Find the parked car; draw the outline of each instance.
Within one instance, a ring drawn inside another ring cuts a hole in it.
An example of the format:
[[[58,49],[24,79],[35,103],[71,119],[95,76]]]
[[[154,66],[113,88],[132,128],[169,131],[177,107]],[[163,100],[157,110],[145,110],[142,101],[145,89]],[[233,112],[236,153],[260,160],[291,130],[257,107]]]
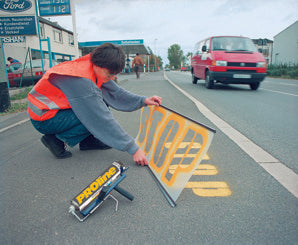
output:
[[[261,81],[263,81],[266,76],[266,68],[267,66],[266,61],[262,54],[257,51],[251,39],[239,36],[215,36],[203,40],[197,43],[194,50],[191,65],[192,83],[196,84],[198,79],[205,79],[205,84],[206,88],[211,89],[213,88],[215,82],[226,84],[249,84],[251,89],[254,90],[258,89]]]
[[[165,71],[170,71],[170,68],[166,67],[168,68],[165,68]]]
[[[16,87],[23,86],[28,86],[37,83],[37,81],[41,78],[43,74],[42,69],[42,64],[41,59],[35,59],[37,60],[32,60],[31,63],[27,62],[18,69],[13,71],[14,79],[13,77],[13,82],[10,82],[10,86],[18,86]],[[45,72],[50,69],[50,64],[49,59],[43,59],[44,66],[44,70]],[[56,65],[59,63],[57,61],[53,60],[52,61],[52,66]]]

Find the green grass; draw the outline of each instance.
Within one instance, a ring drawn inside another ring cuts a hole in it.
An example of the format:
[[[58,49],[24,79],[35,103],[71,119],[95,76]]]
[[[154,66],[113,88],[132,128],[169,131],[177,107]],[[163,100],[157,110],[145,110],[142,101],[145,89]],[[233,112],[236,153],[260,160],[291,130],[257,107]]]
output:
[[[34,86],[29,86],[31,87],[26,87],[24,91],[14,95],[10,97],[10,100],[18,100],[22,99],[27,98],[28,94],[31,90],[33,87]]]
[[[290,65],[284,64],[276,65],[270,64],[272,65],[268,65],[267,71],[267,75],[271,77],[285,78],[294,79],[298,79],[298,64]]]
[[[11,104],[11,105],[8,110],[7,110],[4,112],[0,113],[0,116],[2,116],[14,113],[26,111],[28,107],[28,103],[13,103],[15,104]]]
[[[28,106],[28,103],[11,103],[11,106],[4,112],[0,113],[0,116],[2,116],[10,114],[19,112],[26,111]],[[19,100],[27,98],[28,94],[32,88],[34,86],[29,86],[31,87],[26,87],[23,91],[10,97],[11,102],[12,101]]]

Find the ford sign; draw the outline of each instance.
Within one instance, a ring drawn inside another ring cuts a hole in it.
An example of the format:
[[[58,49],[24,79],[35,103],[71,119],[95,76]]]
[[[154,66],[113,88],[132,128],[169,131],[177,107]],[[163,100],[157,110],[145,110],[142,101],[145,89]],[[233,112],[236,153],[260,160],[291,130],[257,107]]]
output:
[[[27,0],[3,0],[5,1],[0,1],[0,10],[11,13],[22,12],[27,10],[31,8],[32,4],[31,1]]]

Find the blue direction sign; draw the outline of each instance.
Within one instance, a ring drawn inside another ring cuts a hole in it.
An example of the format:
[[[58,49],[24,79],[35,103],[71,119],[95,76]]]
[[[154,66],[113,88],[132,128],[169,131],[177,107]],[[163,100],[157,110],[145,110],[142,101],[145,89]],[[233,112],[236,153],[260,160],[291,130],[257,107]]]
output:
[[[36,27],[36,23],[35,16],[17,16],[13,17],[0,17],[0,36],[13,36],[18,35],[16,36],[25,35],[35,35],[37,34]]]
[[[70,0],[39,0],[39,5],[38,3],[39,9],[39,15],[42,16],[64,15],[71,15]]]

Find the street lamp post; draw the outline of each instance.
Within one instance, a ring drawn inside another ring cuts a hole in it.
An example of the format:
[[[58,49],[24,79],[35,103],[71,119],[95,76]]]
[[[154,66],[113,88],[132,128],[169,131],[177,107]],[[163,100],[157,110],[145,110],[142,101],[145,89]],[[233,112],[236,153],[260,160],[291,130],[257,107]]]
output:
[[[154,48],[155,46],[154,50],[155,48],[155,55],[154,53],[155,61],[155,69],[154,69],[156,72],[156,41],[159,39],[155,38],[154,43]]]

